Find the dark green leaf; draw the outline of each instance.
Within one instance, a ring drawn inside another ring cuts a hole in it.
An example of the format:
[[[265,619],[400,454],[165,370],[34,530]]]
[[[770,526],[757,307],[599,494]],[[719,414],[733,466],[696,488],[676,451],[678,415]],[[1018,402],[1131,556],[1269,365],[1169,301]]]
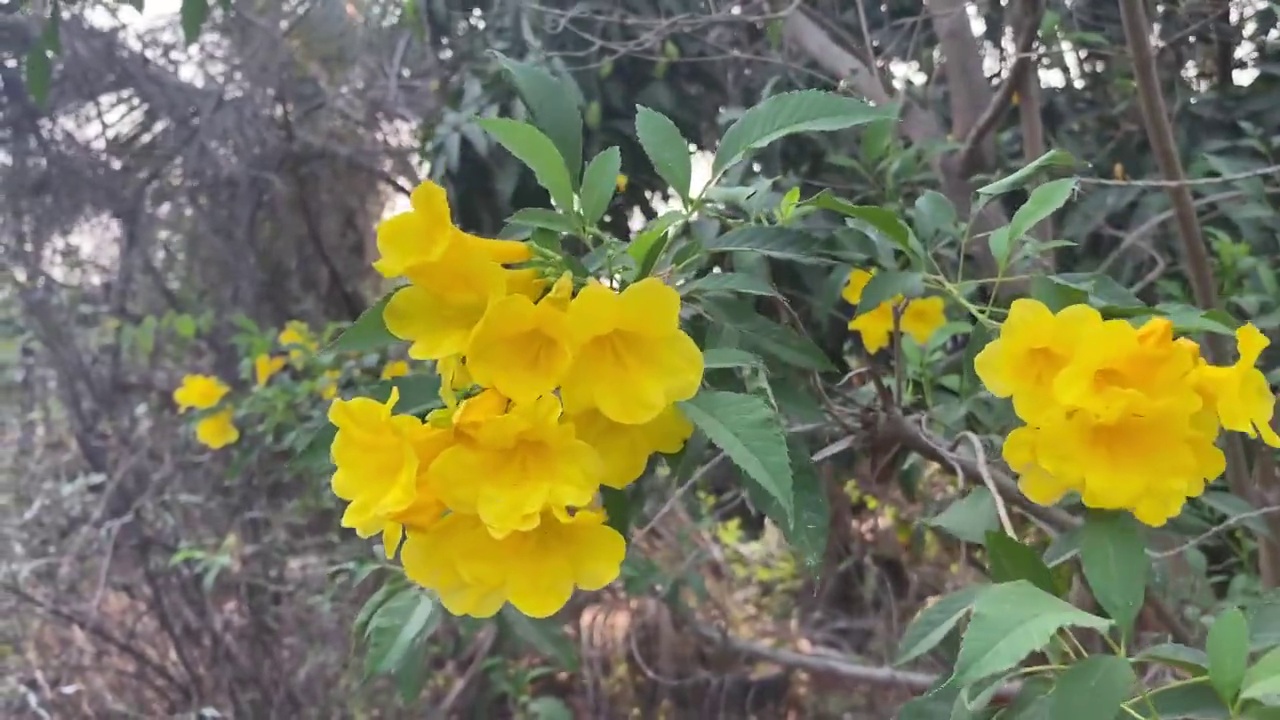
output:
[[[723,323],[741,334],[744,348],[766,354],[795,367],[818,371],[828,371],[834,369],[824,352],[812,340],[762,316],[749,306],[738,303],[721,302],[717,299],[702,299],[701,305],[713,319]]]
[[[1149,695],[1155,707],[1154,715],[1144,701],[1130,702],[1129,707],[1145,720],[1227,720],[1230,716],[1230,711],[1210,686],[1201,683],[1171,687],[1167,691],[1163,688],[1155,688]]]
[[[992,581],[998,583],[1020,580],[1027,580],[1045,592],[1056,595],[1058,591],[1051,572],[1036,551],[1001,531],[991,531],[986,534],[986,545]]]
[[[182,0],[180,13],[181,19],[181,25],[185,40],[188,45],[192,44],[198,39],[200,32],[210,13],[210,8],[208,0]]]
[[[383,312],[392,296],[402,288],[398,288],[389,292],[372,306],[366,310],[325,349],[329,352],[366,352],[380,350],[401,340],[388,330],[383,317]]]
[[[740,227],[706,242],[703,248],[709,252],[750,252],[772,257],[804,263],[828,263],[835,262],[819,253],[820,243],[818,238],[804,231],[783,227],[750,225]]]
[[[588,226],[594,226],[603,217],[614,194],[618,175],[621,168],[621,156],[618,146],[612,146],[599,153],[587,167],[583,177],[581,192],[581,210],[584,222]]]
[[[648,276],[656,265],[668,243],[671,228],[686,218],[685,212],[676,210],[671,210],[656,218],[634,237],[627,247],[627,252],[637,264],[635,279],[639,280]]]
[[[780,504],[787,520],[782,526],[789,527],[794,516],[793,493],[793,475],[785,436],[778,416],[763,398],[747,394],[704,390],[690,400],[682,402],[680,406],[687,418],[733,461],[745,474]]]
[[[1233,703],[1240,689],[1247,669],[1249,649],[1249,633],[1246,618],[1238,608],[1233,608],[1218,616],[1210,628],[1206,644],[1206,650],[1209,660],[1209,676],[1211,684],[1225,702]]]
[[[929,190],[922,194],[914,203],[916,234],[927,243],[945,230],[955,224],[957,217],[955,209],[951,202],[943,195],[937,191]]]
[[[1074,167],[1077,163],[1074,157],[1065,151],[1054,149],[1046,153],[1023,168],[1008,176],[978,189],[977,193],[981,195],[998,195],[1024,186],[1042,170],[1052,167]]]
[[[630,524],[632,512],[632,504],[630,495],[626,489],[620,489],[604,486],[600,489],[608,526],[616,530],[625,537]]]
[[[1002,273],[1006,268],[1014,246],[1014,237],[1009,226],[1005,226],[993,230],[988,237],[988,245],[993,258],[996,262],[998,271]]]
[[[1087,303],[1089,295],[1087,288],[1083,290],[1055,282],[1050,276],[1036,275],[1031,280],[1029,291],[1031,297],[1045,305],[1048,309],[1056,313],[1066,307],[1073,305]]]
[[[1095,597],[1123,632],[1128,632],[1144,603],[1147,580],[1150,569],[1150,561],[1145,552],[1145,543],[1142,531],[1131,515],[1123,512],[1094,512],[1089,513],[1082,529],[1080,556],[1084,574]]]
[[[812,206],[838,213],[856,221],[864,231],[881,237],[891,242],[910,256],[918,260],[925,256],[924,248],[911,230],[896,213],[883,207],[854,205],[836,197],[824,190],[811,198],[801,203],[801,206]]]
[[[1044,562],[1048,567],[1054,568],[1079,554],[1080,546],[1081,528],[1074,528],[1056,536],[1045,551],[1043,557]]]
[[[579,655],[576,644],[567,637],[563,626],[553,618],[543,620],[530,618],[508,605],[503,607],[499,614],[502,624],[513,632],[526,645],[543,657],[554,660],[558,668],[568,671],[575,671],[579,664]]]
[[[788,135],[799,133],[833,131],[890,117],[891,110],[873,107],[861,100],[818,90],[802,90],[774,95],[746,111],[723,135],[712,164],[712,176],[717,177],[726,169],[744,158],[747,153]]]
[[[1060,676],[1050,696],[1049,720],[1083,720],[1087,718],[1102,720],[1113,718],[1121,710],[1121,706],[1133,693],[1138,680],[1130,664],[1126,659],[1112,655],[1092,655],[1074,664]]]
[[[1072,196],[1077,186],[1077,180],[1073,178],[1064,178],[1045,183],[1035,188],[1029,195],[1027,201],[1014,213],[1009,226],[1009,235],[1015,241],[1020,239],[1042,221],[1064,206]]]
[[[546,208],[523,208],[514,213],[507,221],[508,223],[527,227],[548,229],[560,233],[574,235],[578,233],[579,229],[574,219],[557,211]]]
[[[530,701],[525,708],[532,720],[574,720],[574,714],[561,698],[550,696],[541,696]]]
[[[577,93],[569,86],[570,80],[558,78],[539,65],[516,61],[494,50],[495,55],[510,74],[519,95],[530,111],[534,124],[553,143],[572,190],[578,186],[579,173],[583,160],[583,128]],[[526,165],[535,166],[513,151]],[[561,204],[561,209],[568,210],[573,206]],[[616,177],[610,177],[609,182],[612,188]],[[560,201],[553,191],[552,195],[560,205]]]
[[[27,53],[24,64],[25,74],[24,78],[29,94],[37,106],[44,106],[47,99],[51,81],[52,71],[52,61],[48,50],[40,43],[36,43]]]
[[[1240,523],[1261,536],[1271,538],[1270,531],[1251,503],[1229,492],[1223,491],[1209,491],[1198,497],[1199,501],[1221,513],[1231,520]],[[1243,517],[1246,519],[1236,520]]]
[[[734,348],[708,348],[703,351],[704,367],[708,369],[719,368],[750,367],[760,367],[764,365],[760,357],[746,351]]]
[[[1251,666],[1245,674],[1240,695],[1241,699],[1259,699],[1269,696],[1280,696],[1280,648],[1276,648],[1267,653]]]
[[[971,585],[953,593],[943,596],[921,610],[905,629],[899,642],[899,649],[895,664],[902,665],[934,649],[971,609],[979,594],[989,586],[981,585]]]
[[[812,573],[816,573],[821,567],[826,550],[830,519],[830,506],[822,481],[810,457],[810,449],[799,437],[791,437],[788,442],[793,472],[793,519],[789,527],[783,525],[787,539],[798,555],[803,566]]]
[[[986,542],[987,533],[999,527],[999,519],[994,499],[985,485],[974,488],[968,495],[952,504],[940,514],[924,521],[928,525],[941,529],[963,541],[979,545]]]
[[[637,138],[659,176],[671,186],[681,198],[689,198],[692,173],[691,155],[688,142],[670,119],[658,112],[643,106],[637,106],[636,128]]]
[[[923,295],[923,275],[917,272],[897,271],[881,271],[874,274],[863,289],[858,305],[857,314],[861,315],[875,309],[882,303],[900,295],[907,299]]]
[[[435,372],[403,376],[380,382],[368,393],[368,397],[380,402],[386,402],[393,387],[399,390],[399,399],[394,409],[396,413],[418,415],[443,405],[440,395],[441,379]]]
[[[1164,643],[1144,650],[1135,657],[1135,661],[1142,662],[1154,662],[1170,666],[1190,673],[1194,675],[1202,675],[1206,673],[1209,663],[1208,658],[1204,651],[1175,643]]]
[[[574,189],[566,163],[556,146],[542,131],[532,125],[507,118],[484,118],[477,121],[481,128],[491,135],[514,156],[533,171],[538,183],[548,191],[553,201],[561,211],[570,212],[574,209]]]
[[[693,295],[719,293],[735,294],[740,293],[764,296],[777,296],[778,292],[768,281],[756,276],[742,273],[724,272],[706,274],[702,277],[691,280],[680,287],[681,295]]]
[[[994,338],[989,328],[982,321],[977,321],[966,342],[963,359],[963,374],[961,379],[960,394],[961,398],[967,398],[981,385],[975,369],[974,361],[976,357]]]
[[[415,643],[422,642],[433,633],[440,623],[443,614],[437,606],[435,599],[413,586],[409,586],[385,602],[370,621],[368,634],[369,646],[366,662],[367,675],[392,674],[400,669],[408,652]]]

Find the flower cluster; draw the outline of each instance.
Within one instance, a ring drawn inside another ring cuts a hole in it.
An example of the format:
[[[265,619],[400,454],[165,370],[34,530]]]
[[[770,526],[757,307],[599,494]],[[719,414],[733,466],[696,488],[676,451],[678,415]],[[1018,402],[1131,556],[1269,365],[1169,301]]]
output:
[[[851,318],[848,328],[859,333],[867,352],[873,354],[888,346],[894,329],[894,308],[900,308],[899,327],[901,331],[922,345],[946,322],[943,298],[934,296],[909,300],[903,305],[904,296],[898,295],[881,303],[876,308]],[[866,286],[874,275],[874,270],[854,269],[850,275],[840,295],[856,309]]]
[[[1187,498],[1196,496],[1226,468],[1223,454],[1215,445],[1220,428],[1259,437],[1273,447],[1280,447],[1280,439],[1270,426],[1275,399],[1262,373],[1254,367],[1268,340],[1251,324],[1236,331],[1239,360],[1226,368],[1207,364],[1194,340],[1174,337],[1172,321],[1156,316],[1138,328],[1122,319],[1104,320],[1095,308],[1075,304],[1055,313],[1033,299],[1015,300],[997,338],[975,357],[976,373],[995,396],[1012,398],[1015,413],[1026,424],[1009,433],[1002,455],[1019,477],[1020,490],[1032,501],[1046,506],[1075,491],[1089,508],[1127,510],[1147,525],[1160,526],[1179,513]]]
[[[198,374],[189,374],[184,377],[182,383],[173,393],[173,398],[181,413],[190,410],[208,410],[218,407],[231,389],[217,377]],[[214,412],[207,414],[196,422],[195,432],[198,441],[210,448],[215,450],[234,443],[239,439],[239,432],[234,423],[234,409],[230,404],[226,404]]]
[[[435,361],[446,406],[422,418],[394,413],[397,391],[383,404],[369,398],[334,401],[328,417],[338,430],[332,448],[334,493],[348,503],[341,523],[366,538],[380,533],[388,557],[398,548],[408,577],[439,594],[442,604],[453,614],[488,617],[506,603],[532,617],[549,617],[566,603],[575,588],[600,589],[618,576],[626,545],[599,508],[599,487],[623,488],[643,474],[651,454],[680,450],[693,428],[674,404],[696,394],[704,371],[701,351],[679,326],[680,295],[657,279],[644,279],[618,292],[592,279],[577,291],[568,272],[549,283],[537,267],[510,267],[533,259],[527,243],[477,238],[453,226],[444,189],[426,182],[411,195],[412,209],[383,221],[378,230],[379,260],[373,265],[382,275],[410,280],[388,301],[383,318],[390,332],[410,342],[409,357]]]

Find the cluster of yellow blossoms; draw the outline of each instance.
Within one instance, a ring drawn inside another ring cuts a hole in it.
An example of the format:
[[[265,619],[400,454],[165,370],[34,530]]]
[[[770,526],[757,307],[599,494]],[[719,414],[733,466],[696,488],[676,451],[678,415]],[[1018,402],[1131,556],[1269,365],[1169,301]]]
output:
[[[199,374],[189,374],[184,377],[182,383],[173,393],[173,398],[181,413],[190,410],[207,410],[217,407],[231,389],[217,377]],[[234,443],[239,439],[239,432],[234,423],[234,409],[229,403],[215,412],[209,414],[197,421],[195,429],[197,440],[208,447],[215,450]]]
[[[398,549],[408,578],[438,593],[443,605],[454,614],[488,617],[509,602],[526,616],[547,617],[562,608],[576,588],[599,590],[618,576],[625,551],[623,536],[607,525],[598,497],[600,485],[621,489],[642,475],[651,454],[678,452],[693,429],[674,403],[694,397],[703,377],[703,354],[679,325],[680,295],[653,277],[618,292],[592,279],[576,292],[568,272],[549,283],[537,267],[510,268],[533,259],[531,247],[524,242],[484,239],[454,227],[444,189],[427,182],[412,193],[411,210],[387,219],[378,227],[379,273],[410,280],[389,301],[382,316],[390,332],[410,342],[410,358],[435,361],[446,406],[423,419],[393,412],[398,392],[381,404],[369,398],[334,401],[328,416],[335,427],[333,492],[349,503],[341,522],[366,538],[380,533],[388,557]]]
[[[1070,305],[1055,314],[1040,302],[1024,298],[1014,302],[998,336],[975,359],[976,372],[993,395],[1012,398],[1014,410],[1025,425],[1012,431],[1004,443],[1003,457],[1020,477],[1020,489],[1030,500],[1047,506],[1070,492],[1077,492],[1088,508],[1127,510],[1147,525],[1160,526],[1179,513],[1188,497],[1195,497],[1226,468],[1223,454],[1215,445],[1220,428],[1261,437],[1269,446],[1280,447],[1280,439],[1270,426],[1275,399],[1263,374],[1253,366],[1269,341],[1251,324],[1237,330],[1238,361],[1227,368],[1207,364],[1193,340],[1174,337],[1171,320],[1154,317],[1138,328],[1122,319],[1104,320],[1097,310],[1085,305]]]
[[[943,298],[935,296],[913,299],[903,304],[904,296],[898,295],[881,303],[874,309],[853,317],[848,325],[849,329],[858,332],[867,352],[873,354],[888,346],[894,329],[894,310],[900,306],[899,329],[922,346],[946,322]],[[875,274],[875,270],[853,269],[840,295],[856,309],[865,288]]]

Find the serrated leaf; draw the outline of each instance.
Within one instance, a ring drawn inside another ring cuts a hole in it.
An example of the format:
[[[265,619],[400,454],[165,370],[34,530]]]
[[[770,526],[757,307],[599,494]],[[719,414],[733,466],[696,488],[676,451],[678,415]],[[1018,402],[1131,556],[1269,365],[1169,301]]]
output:
[[[972,585],[942,597],[921,610],[905,629],[899,642],[898,655],[894,662],[898,666],[909,662],[933,650],[971,609],[979,594],[989,586],[981,585]]]
[[[1150,561],[1145,552],[1145,543],[1142,530],[1128,512],[1089,512],[1081,531],[1080,557],[1084,574],[1095,597],[1121,630],[1128,633],[1144,602]]]
[[[1202,650],[1175,643],[1164,643],[1146,649],[1134,657],[1135,661],[1161,663],[1197,675],[1202,675],[1207,672],[1208,664],[1208,657]]]
[[[999,519],[994,499],[986,486],[978,486],[963,498],[954,502],[940,514],[924,521],[928,525],[941,529],[963,541],[980,545],[986,542],[987,533],[999,527]]]
[[[1101,720],[1113,718],[1121,709],[1121,705],[1131,696],[1138,681],[1130,663],[1124,658],[1111,655],[1093,655],[1073,664],[1059,677],[1050,697],[1049,720],[1082,720],[1086,718],[1094,718]]]
[[[708,274],[702,277],[691,280],[680,287],[681,295],[692,295],[722,293],[733,294],[739,293],[763,296],[777,296],[778,292],[769,282],[759,277],[743,273],[722,272]]]
[[[787,520],[783,527],[789,526],[794,516],[793,493],[793,474],[787,445],[780,419],[764,399],[754,395],[719,391],[702,391],[692,399],[679,404],[686,417],[718,447],[752,480],[779,503]]]
[[[598,154],[593,159],[584,172],[580,194],[582,216],[585,224],[590,227],[595,225],[604,216],[616,188],[616,180],[621,168],[621,156],[618,146],[611,146]]]
[[[1249,649],[1249,633],[1246,619],[1242,611],[1236,607],[1217,616],[1210,628],[1206,642],[1206,650],[1209,660],[1209,673],[1210,683],[1225,702],[1233,703],[1240,689],[1247,669]]]
[[[812,234],[797,229],[774,226],[749,225],[737,228],[704,243],[704,249],[709,252],[749,252],[796,262],[818,264],[835,262],[819,252],[821,241]]]
[[[998,195],[1022,187],[1032,180],[1040,171],[1052,167],[1073,167],[1078,163],[1071,154],[1061,150],[1055,149],[1047,152],[1021,169],[1003,179],[994,182],[980,188],[976,192],[980,195]]]
[[[366,667],[366,675],[394,674],[402,665],[406,655],[414,643],[421,642],[432,634],[439,624],[443,614],[437,606],[435,599],[414,587],[409,586],[385,602],[370,620],[368,636],[369,646]]]
[[[1280,696],[1280,648],[1276,648],[1267,653],[1260,658],[1246,671],[1242,684],[1241,699],[1258,699],[1267,696]]]
[[[663,114],[643,106],[637,106],[636,127],[637,138],[659,176],[682,198],[689,198],[692,174],[692,164],[689,144],[674,123]]]
[[[712,176],[717,177],[726,169],[744,158],[748,152],[761,148],[785,136],[798,133],[833,131],[890,117],[892,113],[882,108],[876,108],[860,100],[819,90],[802,90],[774,95],[746,111],[723,135],[712,164]]]
[[[924,290],[923,275],[917,272],[899,271],[881,271],[874,274],[863,289],[858,305],[857,314],[860,315],[876,309],[879,305],[900,295],[907,299],[921,296]]]
[[[830,521],[830,510],[828,498],[821,479],[810,457],[809,447],[798,436],[788,440],[793,472],[793,517],[790,527],[785,529],[785,534],[791,546],[797,553],[803,566],[811,572],[817,572],[821,567],[826,550]]]
[[[389,332],[382,314],[393,295],[404,287],[390,291],[364,312],[327,347],[326,351],[339,352],[366,352],[379,350],[402,340]]]
[[[1063,178],[1042,184],[1034,189],[1023,204],[1014,214],[1009,225],[1009,235],[1015,241],[1020,239],[1039,223],[1064,206],[1074,193],[1078,183],[1077,178]]]
[[[641,232],[635,235],[627,247],[627,253],[636,263],[637,268],[635,277],[637,281],[649,275],[652,271],[669,241],[670,229],[686,218],[685,212],[677,210],[671,210],[649,222]]]
[[[991,577],[993,582],[999,583],[1017,580],[1026,580],[1047,593],[1057,595],[1058,591],[1051,572],[1036,551],[1001,531],[989,531],[986,536],[986,546]]]
[[[1082,611],[1022,580],[993,586],[980,595],[974,603],[973,615],[962,640],[953,675],[947,685],[962,686],[1005,671],[1017,665],[1028,655],[1046,646],[1059,629],[1073,625],[1103,631],[1111,625],[1109,621]]]
[[[799,368],[818,371],[830,371],[834,368],[824,352],[809,338],[798,334],[789,328],[762,316],[750,306],[708,298],[701,301],[701,305],[713,319],[723,323],[740,333],[744,349],[757,351]]]
[[[925,254],[923,246],[912,231],[895,212],[879,206],[866,206],[854,205],[832,195],[825,190],[800,204],[803,206],[811,206],[838,213],[859,223],[861,229],[887,240],[915,259],[922,259]]]
[[[708,348],[703,351],[704,367],[708,369],[721,368],[748,367],[760,367],[764,364],[761,358],[749,352],[735,348]]]
[[[208,0],[182,0],[180,15],[182,31],[187,45],[191,45],[198,39],[200,32],[210,13],[210,8]]]
[[[578,188],[578,174],[583,162],[583,123],[578,102],[578,95],[567,84],[572,81],[557,77],[538,65],[516,61],[496,51],[492,51],[510,75],[518,93],[531,114],[534,124],[554,145],[569,178],[571,188]],[[617,172],[609,178],[609,185],[613,185]],[[569,205],[561,205],[562,209],[571,209]]]
[[[561,211],[570,212],[574,209],[574,189],[566,163],[556,146],[542,131],[530,124],[506,118],[482,118],[476,122],[514,156],[533,171],[538,183],[548,191],[554,203]]]

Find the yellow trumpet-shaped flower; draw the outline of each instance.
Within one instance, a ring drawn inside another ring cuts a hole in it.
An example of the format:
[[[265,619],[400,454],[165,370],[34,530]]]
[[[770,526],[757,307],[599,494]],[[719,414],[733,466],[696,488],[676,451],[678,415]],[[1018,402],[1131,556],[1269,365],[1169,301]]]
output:
[[[679,451],[692,434],[693,427],[676,406],[670,406],[652,420],[642,425],[628,425],[615,422],[602,414],[598,409],[591,408],[569,417],[577,436],[598,452],[604,464],[604,471],[599,483],[606,486],[621,489],[633,482],[643,474],[653,453],[674,453]]]
[[[1275,402],[1275,396],[1262,372],[1254,367],[1266,347],[1271,343],[1253,324],[1247,324],[1236,331],[1237,346],[1239,357],[1236,363],[1226,368],[1203,364],[1196,368],[1194,382],[1216,412],[1221,425],[1228,430],[1244,433],[1251,437],[1260,437],[1270,447],[1280,447],[1280,438],[1271,426]]]
[[[391,360],[384,365],[380,375],[380,380],[388,380],[408,375],[410,370],[408,363],[403,360]]]
[[[903,304],[903,296],[897,295],[881,303],[871,310],[854,316],[848,324],[850,330],[858,332],[867,351],[873,354],[889,345],[894,326],[894,308],[901,306],[899,329],[918,343],[925,344],[946,322],[944,300],[939,297],[916,298]],[[861,299],[863,291],[874,275],[874,271],[855,269],[851,273],[840,295],[856,309]]]
[[[601,473],[601,461],[595,450],[574,435],[574,426],[560,422],[561,408],[559,400],[553,396],[545,396],[529,403],[515,404],[503,414],[482,416],[465,430],[472,441],[456,443],[442,452],[430,469],[431,488],[454,512],[475,513],[497,538],[511,532],[527,531],[537,526],[545,509],[552,507],[585,507],[593,500]],[[464,419],[455,418],[455,425],[460,426]]]
[[[535,304],[527,296],[520,294],[509,295],[494,302],[476,326],[469,342],[466,366],[474,381],[482,386],[494,388],[517,403],[529,402],[554,390],[560,383],[572,361],[567,311],[572,291],[572,276],[566,272],[548,295]]]
[[[491,304],[506,295],[506,280],[502,266],[477,255],[459,251],[450,251],[440,261],[420,264],[413,267],[410,276],[411,283],[394,294],[385,308],[383,317],[389,332],[412,343],[408,351],[410,358],[436,360],[465,353],[473,330]]]
[[[604,523],[604,515],[599,511],[580,509],[571,516],[562,510],[549,510],[533,529],[495,538],[476,515],[453,512],[425,531],[408,530],[401,557],[408,578],[438,593],[443,606],[453,614],[484,618],[492,616],[508,602],[523,614],[536,618],[549,617],[566,605],[576,587],[589,591],[603,588],[618,577],[626,551],[624,538]]]
[[[228,407],[197,421],[195,429],[197,440],[202,444],[212,449],[216,450],[236,442],[239,438],[240,434],[233,421],[233,409]]]
[[[286,362],[285,358],[281,356],[274,356],[264,353],[255,357],[254,362],[254,370],[256,386],[263,387],[269,382],[270,378],[283,369]]]
[[[229,391],[229,387],[219,379],[213,376],[197,374],[184,375],[182,383],[173,393],[173,398],[181,413],[191,409],[203,410],[216,406]]]
[[[627,424],[644,424],[652,420],[671,404],[694,397],[700,386],[704,368],[701,350],[679,326],[680,299],[677,291],[651,276],[618,293],[593,280],[570,303],[568,311],[574,358],[572,366],[562,381],[561,394],[569,412],[576,413],[594,406],[612,421]]]

